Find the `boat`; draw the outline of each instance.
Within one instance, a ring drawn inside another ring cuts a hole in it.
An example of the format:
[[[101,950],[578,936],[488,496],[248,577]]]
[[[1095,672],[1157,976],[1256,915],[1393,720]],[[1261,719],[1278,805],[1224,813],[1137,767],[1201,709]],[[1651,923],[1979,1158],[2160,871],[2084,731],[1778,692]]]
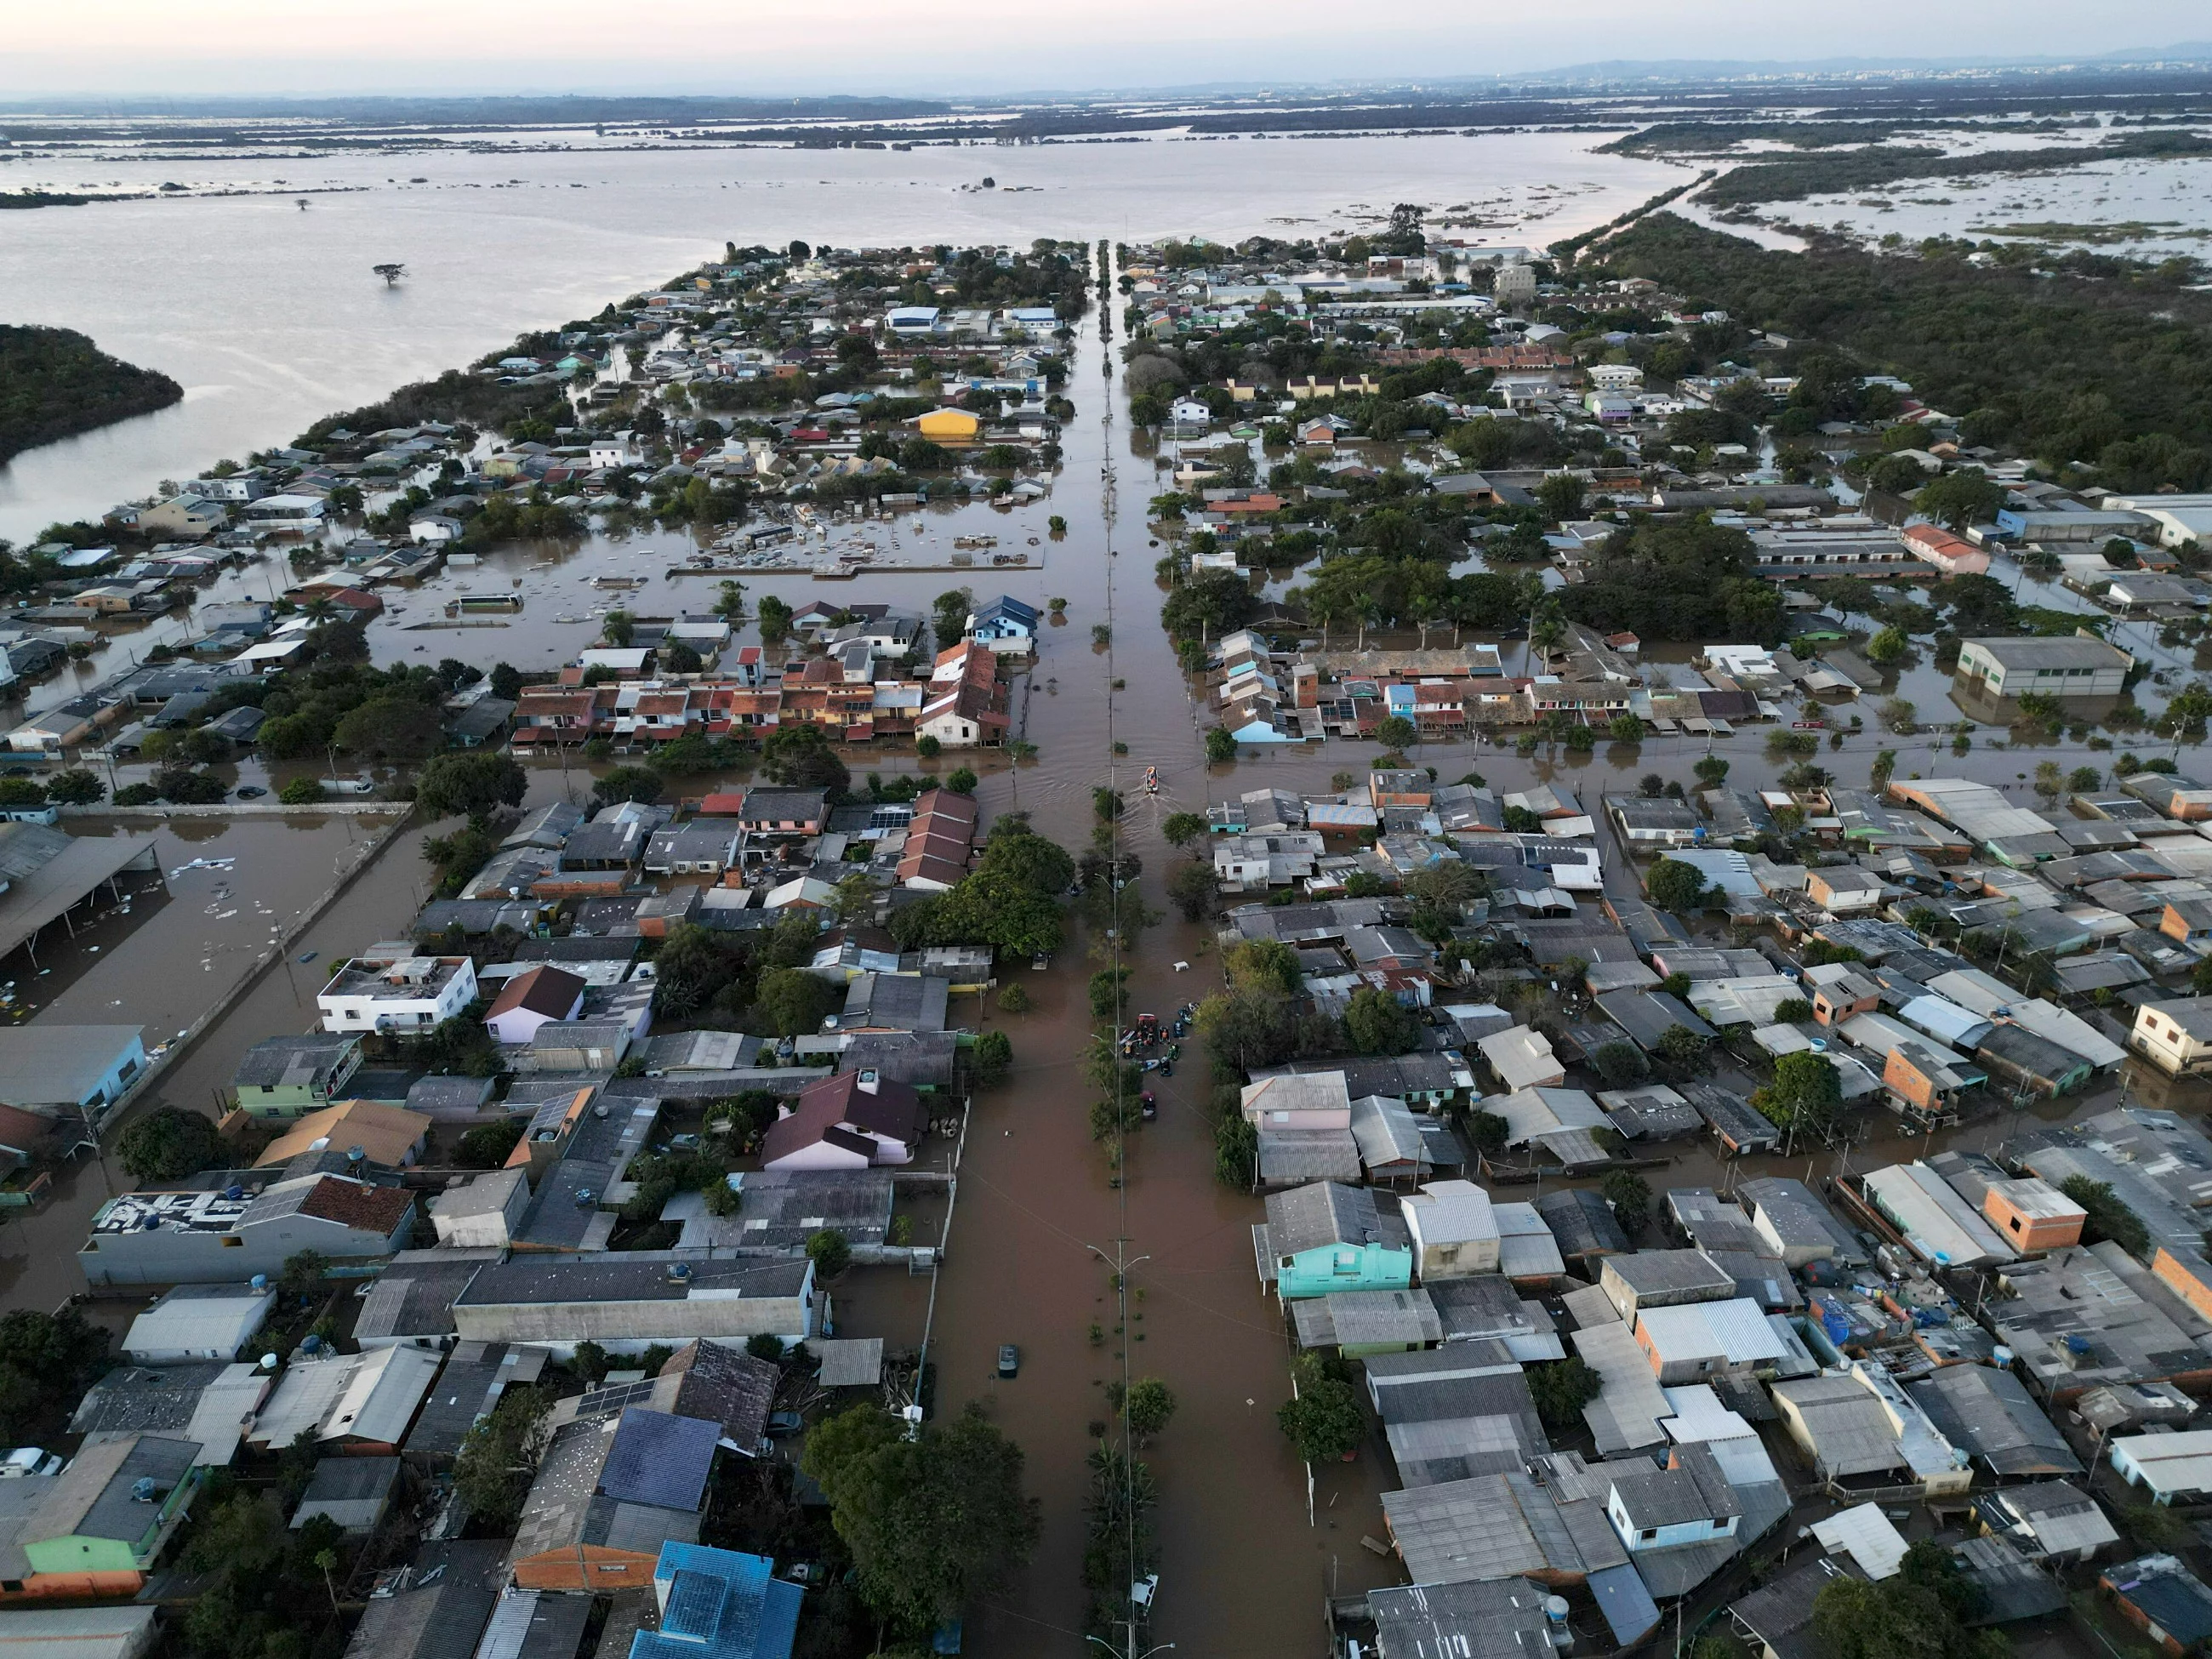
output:
[[[1148,766],[1141,787],[1145,793],[1158,793],[1161,787],[1156,766]]]

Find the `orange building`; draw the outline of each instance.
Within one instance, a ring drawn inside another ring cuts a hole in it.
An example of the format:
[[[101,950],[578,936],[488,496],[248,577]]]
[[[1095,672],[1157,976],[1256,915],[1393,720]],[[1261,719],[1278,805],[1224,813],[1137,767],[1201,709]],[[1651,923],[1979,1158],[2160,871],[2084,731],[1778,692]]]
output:
[[[2083,1207],[2041,1179],[2031,1178],[1992,1181],[1983,1200],[1983,1213],[2002,1238],[2017,1252],[2032,1255],[2079,1244],[2087,1212]]]
[[[2212,1320],[2212,1266],[2200,1257],[2180,1258],[2161,1245],[2152,1261],[2152,1275],[2201,1316]]]

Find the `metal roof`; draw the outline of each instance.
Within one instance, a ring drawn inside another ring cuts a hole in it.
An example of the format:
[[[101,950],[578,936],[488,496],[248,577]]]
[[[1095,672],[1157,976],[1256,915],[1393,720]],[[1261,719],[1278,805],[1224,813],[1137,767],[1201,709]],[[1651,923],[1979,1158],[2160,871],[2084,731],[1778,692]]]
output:
[[[1910,1385],[1909,1392],[1947,1439],[1970,1452],[1996,1476],[2080,1473],[2082,1467],[2064,1437],[2010,1371],[1978,1364],[1960,1364],[1939,1368],[1932,1376]]]
[[[1811,1529],[1824,1548],[1848,1554],[1869,1579],[1881,1580],[1898,1572],[1907,1550],[1906,1541],[1876,1505],[1868,1502],[1814,1522]]]

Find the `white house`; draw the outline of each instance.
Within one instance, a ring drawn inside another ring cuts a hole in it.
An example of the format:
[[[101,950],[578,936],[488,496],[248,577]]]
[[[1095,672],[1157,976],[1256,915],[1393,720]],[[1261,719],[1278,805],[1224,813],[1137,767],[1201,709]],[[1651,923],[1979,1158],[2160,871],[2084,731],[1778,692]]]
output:
[[[427,514],[410,520],[409,527],[411,538],[417,544],[444,544],[458,541],[463,533],[464,526],[459,519],[441,514]]]
[[[2130,1036],[2130,1045],[2167,1073],[2178,1075],[2197,1073],[2212,1068],[2212,1002],[2197,997],[2142,1004]]]
[[[486,1012],[485,1026],[494,1041],[504,1045],[526,1044],[533,1040],[541,1026],[548,1023],[573,1021],[580,1018],[586,981],[561,969],[541,963],[510,978]]]
[[[1341,1070],[1301,1073],[1288,1073],[1264,1078],[1243,1086],[1240,1103],[1241,1115],[1257,1128],[1350,1129],[1351,1107],[1346,1076]]]
[[[2124,1437],[2112,1440],[2110,1455],[2112,1466],[2130,1485],[2144,1488],[2155,1504],[2166,1504],[2179,1499],[2192,1499],[2212,1491],[2212,1431],[2199,1430]]]
[[[1223,883],[1247,886],[1281,885],[1315,875],[1324,848],[1323,837],[1316,832],[1297,831],[1277,835],[1226,837],[1214,842],[1212,854],[1217,877]]]
[[[1489,1196],[1481,1188],[1462,1179],[1428,1182],[1419,1192],[1401,1196],[1400,1202],[1413,1248],[1415,1278],[1422,1283],[1499,1271],[1502,1235]]]
[[[335,1032],[378,1030],[404,1031],[427,1030],[446,1020],[459,1017],[477,997],[477,981],[471,957],[419,956],[386,961],[350,960],[342,964],[317,999],[325,1030]]]
[[[588,463],[592,469],[629,467],[642,464],[643,458],[633,443],[629,434],[624,433],[592,440],[589,447]]]

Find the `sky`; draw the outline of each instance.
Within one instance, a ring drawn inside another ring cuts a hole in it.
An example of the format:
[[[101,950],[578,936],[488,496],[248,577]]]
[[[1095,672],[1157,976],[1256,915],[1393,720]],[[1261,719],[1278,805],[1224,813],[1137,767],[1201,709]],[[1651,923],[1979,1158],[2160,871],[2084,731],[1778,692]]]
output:
[[[1886,0],[1841,7],[1776,6],[1771,0],[1552,0],[1543,7],[1496,9],[1445,0],[973,0],[952,9],[898,0],[660,0],[631,8],[587,0],[0,0],[0,96],[500,93],[904,94],[947,95],[1253,82],[1512,74],[1606,59],[1944,58],[2000,52],[2082,57],[2203,38],[2203,0],[1965,0],[1944,8]]]

